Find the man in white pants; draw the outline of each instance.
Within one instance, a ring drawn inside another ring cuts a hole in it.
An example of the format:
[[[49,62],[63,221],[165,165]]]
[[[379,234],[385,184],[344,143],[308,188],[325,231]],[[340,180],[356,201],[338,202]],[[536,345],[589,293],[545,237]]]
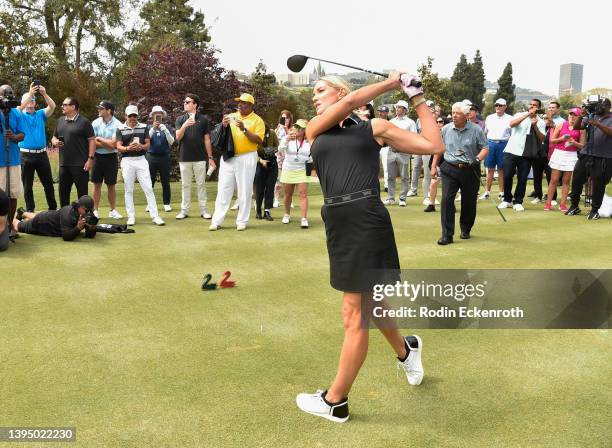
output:
[[[388,190],[388,174],[387,159],[389,148],[388,146],[383,146],[380,151],[380,158],[383,169],[383,175],[384,187],[386,193]],[[386,120],[389,120],[388,116],[390,112],[388,107],[383,105],[378,108],[379,118]]]
[[[154,224],[162,226],[166,223],[159,216],[150,176],[149,166],[145,156],[150,146],[149,127],[145,124],[138,122],[138,110],[136,105],[130,105],[125,108],[126,123],[118,128],[116,134],[116,146],[121,156],[121,169],[124,180],[125,204],[128,216],[127,225],[135,225],[135,210],[133,198],[134,184],[136,177],[146,197],[149,212]]]
[[[265,131],[264,121],[258,115],[253,112],[255,101],[252,95],[243,92],[239,98],[235,98],[238,103],[238,111],[224,116],[222,123],[224,127],[230,126],[231,134],[234,143],[235,155],[230,158],[223,157],[220,164],[218,185],[218,189],[214,212],[209,230],[213,231],[218,229],[222,224],[229,207],[235,188],[237,189],[239,207],[236,222],[236,229],[240,231],[245,230],[250,216],[253,185],[257,163],[257,146],[262,143]]]
[[[406,207],[405,201],[408,194],[410,177],[409,166],[411,155],[402,153],[394,150],[393,147],[389,147],[389,152],[387,157],[388,175],[388,194],[387,199],[382,202],[386,205],[391,205],[395,203],[396,178],[399,174],[401,178],[401,190],[399,194],[399,206]],[[399,100],[395,105],[396,116],[389,122],[402,129],[416,133],[416,123],[407,116],[408,104],[405,100]]]
[[[212,219],[207,207],[207,195],[205,182],[206,176],[206,167],[207,159],[211,168],[215,168],[210,137],[210,125],[205,116],[197,112],[200,105],[200,98],[197,94],[187,93],[183,102],[185,114],[178,117],[176,121],[176,138],[180,145],[179,158],[179,164],[182,188],[182,196],[181,211],[176,215],[176,219],[183,219],[188,217],[190,207],[192,179],[195,175],[200,212],[200,216],[205,219]]]

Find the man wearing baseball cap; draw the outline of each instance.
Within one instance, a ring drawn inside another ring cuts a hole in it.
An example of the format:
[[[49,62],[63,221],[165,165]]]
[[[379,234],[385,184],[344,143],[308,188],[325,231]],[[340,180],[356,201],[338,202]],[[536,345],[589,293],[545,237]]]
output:
[[[399,173],[401,180],[401,190],[399,196],[399,206],[406,206],[405,200],[409,191],[410,161],[410,155],[396,151],[391,146],[387,157],[388,177],[388,197],[383,203],[386,205],[391,205],[395,203],[395,195],[396,179]],[[407,116],[408,104],[405,100],[399,100],[395,105],[396,116],[390,122],[402,129],[411,131],[416,133],[416,125],[414,121]]]
[[[239,97],[234,99],[238,104],[238,111],[224,116],[222,123],[224,127],[230,126],[235,150],[235,156],[227,159],[222,158],[219,171],[218,190],[213,217],[209,230],[213,231],[218,229],[222,224],[229,207],[235,188],[237,188],[238,201],[239,207],[236,222],[236,229],[240,231],[245,230],[250,216],[252,192],[257,163],[257,147],[262,143],[265,132],[265,125],[263,119],[253,112],[255,100],[251,94],[243,93]]]
[[[109,101],[103,100],[97,106],[99,117],[91,123],[95,134],[96,152],[94,158],[94,165],[91,174],[91,180],[94,185],[93,191],[94,211],[95,216],[99,217],[98,209],[101,197],[102,182],[105,182],[107,186],[107,195],[110,207],[109,217],[115,219],[121,219],[122,217],[116,209],[116,191],[115,187],[117,182],[118,162],[116,144],[116,131],[121,126],[121,122],[114,116],[115,110],[114,104]]]
[[[496,168],[498,172],[499,196],[500,200],[504,195],[504,182],[503,153],[511,134],[510,123],[513,117],[506,113],[507,105],[506,100],[502,98],[498,98],[495,102],[495,113],[488,115],[485,120],[485,126],[488,143],[489,152],[484,161],[484,165],[486,169],[486,191],[478,198],[482,200],[489,199]]]
[[[87,214],[92,213],[94,205],[93,199],[89,195],[84,195],[70,205],[65,206],[58,210],[39,212],[40,213],[26,212],[20,212],[14,222],[15,228],[21,233],[45,236],[58,237],[62,237],[64,241],[73,241],[85,228],[85,238],[94,238],[96,234],[96,225],[92,223],[88,222]]]

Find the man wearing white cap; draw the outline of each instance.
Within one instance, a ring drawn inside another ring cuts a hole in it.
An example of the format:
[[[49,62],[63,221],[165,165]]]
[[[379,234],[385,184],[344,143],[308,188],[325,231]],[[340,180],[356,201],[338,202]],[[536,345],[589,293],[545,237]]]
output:
[[[126,121],[124,125],[118,128],[116,135],[116,147],[121,155],[121,167],[124,180],[125,204],[128,216],[127,225],[135,225],[135,210],[133,198],[134,184],[136,177],[146,197],[148,209],[154,224],[162,226],[166,223],[159,216],[151,181],[148,162],[145,157],[150,145],[150,139],[148,125],[138,122],[138,108],[134,105],[130,105],[125,108]]]
[[[507,105],[506,100],[502,98],[498,98],[495,102],[495,113],[488,115],[485,120],[485,126],[488,143],[489,152],[484,161],[484,165],[486,169],[486,190],[478,199],[489,199],[493,181],[495,169],[497,168],[498,174],[499,194],[499,198],[503,198],[504,194],[504,184],[503,153],[511,134],[510,123],[512,116],[506,113]]]
[[[153,124],[150,128],[149,133],[151,143],[146,156],[149,165],[152,187],[154,187],[157,174],[159,172],[163,193],[163,197],[164,211],[168,212],[172,210],[170,205],[171,199],[170,176],[170,149],[175,140],[174,135],[174,130],[162,122],[167,118],[167,114],[160,105],[155,105],[149,115],[153,120]]]
[[[257,163],[257,147],[262,143],[265,131],[264,121],[253,110],[255,98],[246,92],[234,99],[238,102],[238,111],[224,116],[222,123],[224,127],[230,126],[231,134],[234,143],[235,155],[230,158],[222,157],[219,172],[218,190],[212,222],[208,230],[213,231],[219,229],[229,208],[235,187],[237,190],[239,207],[236,222],[236,229],[240,231],[245,230],[250,216],[252,192]]]
[[[401,190],[399,196],[399,206],[406,206],[405,200],[409,191],[410,175],[410,171],[409,167],[410,161],[410,155],[395,151],[393,147],[389,147],[389,151],[387,157],[388,181],[388,196],[384,203],[386,205],[391,205],[395,203],[394,193],[395,194],[396,179],[399,173],[401,179]],[[416,123],[407,116],[408,104],[405,100],[399,100],[395,105],[396,116],[390,122],[396,126],[404,130],[408,130],[416,133]]]

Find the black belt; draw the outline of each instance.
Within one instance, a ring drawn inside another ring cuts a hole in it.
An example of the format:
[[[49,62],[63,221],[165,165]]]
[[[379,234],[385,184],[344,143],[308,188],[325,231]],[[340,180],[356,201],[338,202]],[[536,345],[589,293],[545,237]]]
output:
[[[379,195],[377,189],[368,189],[357,192],[350,193],[345,195],[332,197],[324,198],[324,203],[327,205],[331,205],[341,203],[349,202],[366,198]]]
[[[467,163],[453,163],[446,161],[444,162],[448,164],[460,169],[464,169],[472,167],[472,165],[475,165],[475,161],[473,164]]]

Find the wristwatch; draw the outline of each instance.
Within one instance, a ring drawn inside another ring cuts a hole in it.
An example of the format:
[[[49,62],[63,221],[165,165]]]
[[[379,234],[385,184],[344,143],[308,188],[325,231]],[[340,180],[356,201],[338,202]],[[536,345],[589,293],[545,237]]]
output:
[[[94,160],[94,156],[90,156],[88,157],[90,160]]]

